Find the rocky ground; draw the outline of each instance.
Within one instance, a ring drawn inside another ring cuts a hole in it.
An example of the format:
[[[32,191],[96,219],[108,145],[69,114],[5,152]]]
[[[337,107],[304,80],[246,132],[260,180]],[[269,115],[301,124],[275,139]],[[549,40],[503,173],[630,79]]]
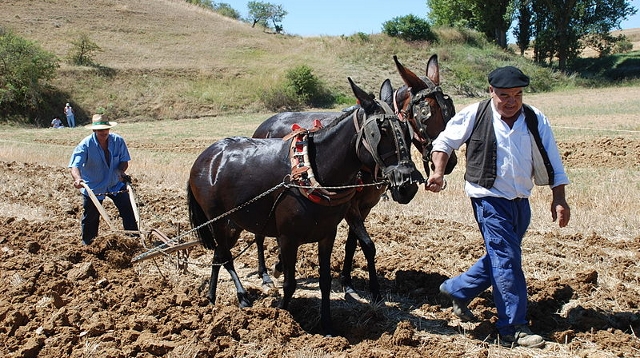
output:
[[[481,320],[477,323],[462,323],[452,315],[450,304],[438,294],[437,288],[444,279],[465,269],[484,253],[475,225],[411,215],[376,208],[366,223],[377,248],[377,269],[386,301],[384,305],[368,304],[366,262],[360,251],[356,252],[355,281],[363,299],[345,299],[337,279],[342,263],[346,227],[341,223],[333,256],[332,320],[339,335],[331,338],[319,335],[316,245],[302,246],[297,267],[298,287],[288,312],[276,308],[281,297],[262,293],[256,271],[255,247],[251,247],[236,260],[242,279],[254,299],[254,307],[239,310],[232,283],[222,269],[217,305],[210,305],[206,298],[212,253],[196,245],[188,251],[132,263],[133,258],[149,249],[153,239],[140,240],[109,231],[103,221],[99,238],[89,247],[79,245],[80,194],[72,187],[67,168],[6,161],[0,162],[0,189],[4,204],[0,202],[0,282],[4,288],[0,295],[0,355],[7,357],[282,357],[440,357],[451,356],[478,357],[494,356],[521,357],[631,357],[640,355],[640,266],[640,235],[633,238],[606,237],[590,232],[563,235],[532,231],[525,238],[524,251],[529,287],[531,327],[549,340],[544,349],[505,348],[495,343],[495,310],[489,290],[471,302],[470,307]],[[144,229],[155,228],[174,238],[189,230],[184,188],[158,189],[134,178]],[[561,144],[567,166],[596,162],[616,166],[637,166],[640,161],[638,144],[613,138],[589,143]],[[273,265],[277,250],[274,240],[268,240],[268,264]],[[252,235],[243,235],[236,253],[251,244]],[[107,200],[105,206],[117,225],[116,213]]]

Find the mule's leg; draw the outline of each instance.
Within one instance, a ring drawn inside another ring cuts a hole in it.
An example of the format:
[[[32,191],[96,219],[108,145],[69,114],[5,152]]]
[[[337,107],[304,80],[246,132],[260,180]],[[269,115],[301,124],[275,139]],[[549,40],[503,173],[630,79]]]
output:
[[[214,252],[214,256],[209,284],[209,288],[207,296],[208,299],[211,304],[215,304],[216,298],[217,283],[220,269],[218,251],[217,248]]]
[[[331,317],[330,306],[331,274],[331,267],[330,262],[333,245],[335,237],[331,237],[322,240],[318,242],[319,272],[319,282],[321,293],[321,300],[320,317],[321,327],[326,336],[334,336],[334,334]]]
[[[275,289],[275,285],[269,275],[267,271],[265,258],[264,251],[264,244],[265,236],[261,235],[255,235],[255,239],[258,257],[258,273],[262,280],[262,289],[265,294],[269,294],[273,290]]]
[[[367,261],[367,267],[369,275],[369,286],[372,302],[384,302],[380,291],[380,287],[375,266],[375,259],[376,251],[375,244],[366,230],[363,220],[349,220],[349,235],[347,239],[347,245],[345,249],[345,258],[344,267],[342,273],[342,283],[346,294],[358,295],[352,285],[351,271],[355,251],[356,239],[360,244],[364,255]],[[349,245],[353,246],[350,252]]]
[[[295,277],[295,271],[298,249],[298,243],[292,239],[284,237],[278,238],[278,243],[280,250],[280,262],[282,266],[284,275],[283,288],[283,298],[279,306],[281,309],[287,309],[297,285]]]
[[[233,281],[236,288],[239,305],[240,308],[252,307],[252,303],[248,295],[248,293],[243,286],[235,270],[234,264],[232,259],[225,262],[224,267],[229,273]]]
[[[340,279],[341,284],[346,296],[357,295],[357,294],[352,285],[352,278],[351,273],[353,266],[353,262],[357,245],[357,236],[351,226],[350,224],[348,234],[346,241],[345,248],[345,255],[343,264],[343,268],[341,272]]]

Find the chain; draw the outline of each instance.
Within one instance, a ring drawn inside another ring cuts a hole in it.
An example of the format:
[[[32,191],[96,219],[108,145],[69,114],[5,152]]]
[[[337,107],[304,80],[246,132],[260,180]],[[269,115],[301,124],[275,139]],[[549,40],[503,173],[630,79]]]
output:
[[[156,252],[160,252],[169,257],[169,255],[162,251],[167,248],[184,237],[189,235],[203,227],[217,221],[242,209],[278,189],[282,187],[291,188],[308,188],[308,186],[304,186],[288,183],[284,180],[283,182],[248,201],[232,209],[177,236],[171,240],[155,247],[151,249],[142,255],[138,256],[138,260]],[[387,184],[388,183],[385,181],[366,184],[360,184],[340,186],[330,187],[320,187],[329,190],[343,189],[370,186],[378,186]],[[224,263],[212,264],[222,266],[228,262],[233,261],[251,247],[255,241],[255,238],[242,250],[230,260]]]

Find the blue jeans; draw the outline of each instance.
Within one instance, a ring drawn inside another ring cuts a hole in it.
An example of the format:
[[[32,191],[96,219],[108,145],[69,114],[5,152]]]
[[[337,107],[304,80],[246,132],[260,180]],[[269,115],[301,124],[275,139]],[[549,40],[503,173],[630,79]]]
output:
[[[71,128],[75,127],[75,117],[72,113],[72,115],[68,115],[66,116],[68,124],[69,127]]]
[[[486,254],[464,273],[445,281],[445,289],[455,298],[467,303],[488,288],[492,287],[498,318],[496,326],[501,335],[515,334],[515,325],[527,324],[526,314],[527,310],[527,290],[525,277],[522,268],[522,258],[521,243],[531,220],[531,212],[528,199],[507,200],[502,198],[486,197],[471,199],[475,216],[485,244]]]
[[[84,212],[81,223],[82,231],[82,241],[86,244],[90,244],[98,234],[98,229],[100,217],[100,214],[98,210],[91,200],[89,196],[85,195],[83,203]],[[118,210],[123,222],[123,226],[125,230],[137,231],[138,227],[128,192],[118,192],[120,193],[107,195],[112,200]],[[103,200],[98,200],[102,204]]]

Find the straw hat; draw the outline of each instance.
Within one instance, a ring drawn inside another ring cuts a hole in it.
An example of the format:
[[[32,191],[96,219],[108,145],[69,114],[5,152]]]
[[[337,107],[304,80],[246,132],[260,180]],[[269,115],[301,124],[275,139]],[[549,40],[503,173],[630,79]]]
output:
[[[117,125],[117,122],[113,122],[108,120],[106,117],[100,114],[94,114],[92,118],[92,124],[86,126],[86,128],[89,128],[93,130],[98,130],[109,129]]]

